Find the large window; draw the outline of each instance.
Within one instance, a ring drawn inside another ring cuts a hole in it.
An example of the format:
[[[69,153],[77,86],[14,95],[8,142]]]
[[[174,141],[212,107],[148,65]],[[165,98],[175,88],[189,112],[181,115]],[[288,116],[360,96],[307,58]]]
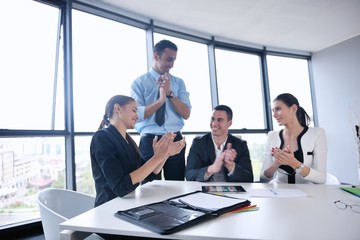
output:
[[[268,55],[267,58],[269,79],[270,97],[271,100],[269,104],[271,108],[272,100],[278,95],[282,93],[290,93],[294,95],[298,100],[300,104],[305,110],[313,121],[313,112],[311,95],[309,74],[308,67],[308,61],[304,59]],[[273,122],[273,128],[276,129],[282,128],[282,126],[278,126],[277,121]]]
[[[147,71],[146,43],[145,30],[133,27],[111,20],[75,10],[73,10],[73,69],[74,74],[73,78],[74,90],[74,119],[76,132],[93,132],[97,130],[104,114],[106,103],[112,96],[120,94],[130,96],[131,83],[135,79]],[[91,136],[75,137],[76,184],[78,192],[79,191],[95,195],[94,181],[92,177],[90,155],[90,146]]]
[[[0,14],[0,27],[1,31],[0,50],[0,61],[2,66],[0,73],[0,87],[1,91],[0,98],[0,108],[1,114],[0,125],[2,129],[40,129],[47,130],[52,129],[52,123],[55,123],[54,129],[64,130],[64,109],[61,97],[59,102],[56,96],[63,97],[62,78],[58,79],[55,69],[56,69],[57,28],[59,15],[59,9],[42,4],[34,1],[24,0],[15,1],[7,0],[1,3]]]
[[[36,194],[40,189],[51,186],[65,188],[65,144],[64,137],[49,137],[40,135],[56,135],[52,130],[64,130],[64,88],[62,52],[61,48],[62,38],[59,29],[60,9],[56,7],[29,0],[4,0],[0,9],[0,27],[1,31],[0,46],[0,60],[1,64],[0,79],[0,133],[0,228],[26,221],[39,218],[38,206],[36,200]],[[28,135],[14,136],[20,130],[26,130]]]
[[[90,14],[74,10],[73,15],[73,68],[75,131],[84,131],[91,132],[96,131],[104,114],[106,102],[113,96],[120,94],[130,96],[131,82],[139,76],[147,71],[146,43],[145,30],[143,30]]]
[[[216,49],[215,54],[218,92],[219,98],[219,104],[225,104],[232,108],[234,116],[233,119],[233,124],[231,128],[236,129],[265,129],[265,123],[263,99],[263,94],[261,73],[260,58],[258,55],[220,49]]]

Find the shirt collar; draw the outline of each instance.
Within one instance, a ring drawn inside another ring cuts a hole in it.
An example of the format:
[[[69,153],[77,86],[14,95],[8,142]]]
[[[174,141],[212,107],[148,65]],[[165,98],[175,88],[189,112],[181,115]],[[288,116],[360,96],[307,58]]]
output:
[[[152,67],[149,71],[151,75],[155,81],[155,82],[160,78],[160,74],[157,72],[156,72]]]
[[[220,146],[220,147],[221,152],[224,148],[228,138],[227,136],[225,140]],[[217,146],[212,135],[211,135],[214,146],[215,149],[218,150],[217,147]]]

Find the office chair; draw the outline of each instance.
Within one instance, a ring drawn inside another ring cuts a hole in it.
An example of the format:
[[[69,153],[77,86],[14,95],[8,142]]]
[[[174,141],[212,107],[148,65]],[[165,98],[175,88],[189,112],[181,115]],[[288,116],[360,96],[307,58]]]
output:
[[[330,185],[341,185],[341,183],[335,175],[328,173],[327,172],[326,180],[325,184]]]
[[[38,192],[38,197],[37,199],[39,207],[42,224],[45,237],[46,240],[60,240],[60,233],[59,224],[82,213],[91,209],[94,207],[94,202],[95,198],[93,196],[78,192],[64,189],[51,188],[47,188]],[[98,234],[85,233],[86,240],[99,240],[103,239]]]

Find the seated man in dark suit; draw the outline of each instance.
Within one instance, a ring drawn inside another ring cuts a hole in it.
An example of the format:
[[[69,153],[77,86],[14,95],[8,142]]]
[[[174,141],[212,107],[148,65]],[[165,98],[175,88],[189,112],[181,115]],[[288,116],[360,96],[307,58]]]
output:
[[[247,146],[247,142],[238,138],[233,135],[228,133],[228,129],[232,124],[232,118],[233,114],[231,108],[225,105],[219,105],[214,108],[210,124],[211,132],[200,137],[194,139],[187,158],[187,164],[185,172],[186,180],[191,181],[199,181],[203,182],[207,181],[222,182],[253,182],[253,174],[251,161],[249,151]]]

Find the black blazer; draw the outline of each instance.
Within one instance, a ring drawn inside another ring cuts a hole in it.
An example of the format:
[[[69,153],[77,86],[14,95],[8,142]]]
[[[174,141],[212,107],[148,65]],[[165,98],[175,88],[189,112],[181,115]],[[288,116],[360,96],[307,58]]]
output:
[[[211,133],[209,133],[194,139],[187,158],[187,164],[185,174],[186,180],[191,181],[198,181],[205,182],[204,177],[206,172],[209,165],[213,164],[216,158],[214,144],[212,140]],[[226,143],[232,143],[232,148],[236,150],[237,154],[235,161],[236,166],[233,174],[230,178],[228,175],[229,171],[223,166],[222,172],[227,182],[253,182],[253,173],[251,161],[249,151],[247,146],[247,142],[236,137],[228,133],[228,138]],[[212,180],[210,178],[208,181]]]
[[[129,174],[144,164],[144,160],[141,158],[138,147],[128,133],[125,140],[114,126],[110,125],[107,127],[95,132],[92,138],[90,149],[91,160],[93,177],[95,182],[96,194],[95,206],[100,205],[116,197],[122,197],[135,190],[139,184],[135,184],[133,185]],[[146,180],[146,181],[155,179],[156,174],[150,174]]]

